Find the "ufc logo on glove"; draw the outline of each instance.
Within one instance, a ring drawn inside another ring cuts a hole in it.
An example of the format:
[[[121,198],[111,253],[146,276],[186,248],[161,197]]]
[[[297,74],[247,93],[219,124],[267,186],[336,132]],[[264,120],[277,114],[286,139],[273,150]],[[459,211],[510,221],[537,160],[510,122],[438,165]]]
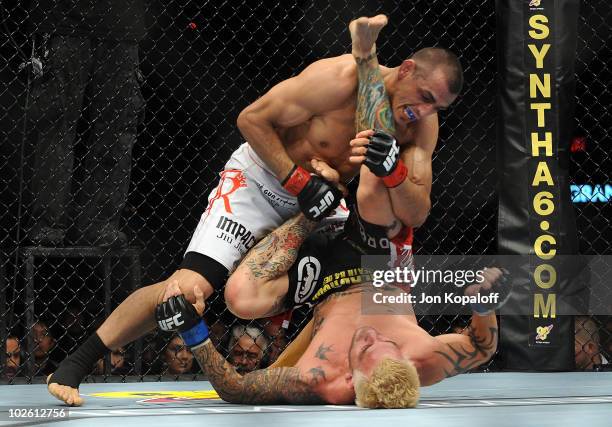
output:
[[[158,321],[159,328],[165,331],[173,331],[177,327],[183,324],[184,322],[181,317],[181,313],[179,313],[169,318],[165,319],[163,319]]]
[[[327,191],[318,204],[320,205],[311,207],[309,211],[313,218],[317,218],[331,206],[335,199],[334,195],[331,191]]]
[[[395,167],[397,159],[397,157],[399,153],[399,147],[395,144],[394,143],[383,163],[384,168],[387,172],[391,172],[394,167]]]

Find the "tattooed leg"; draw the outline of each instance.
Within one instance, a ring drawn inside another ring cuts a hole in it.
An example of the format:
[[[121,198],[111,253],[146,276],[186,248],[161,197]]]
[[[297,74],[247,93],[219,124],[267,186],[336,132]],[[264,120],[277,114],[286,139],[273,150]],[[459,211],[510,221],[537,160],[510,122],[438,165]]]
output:
[[[236,315],[243,318],[255,318],[268,317],[285,311],[285,297],[288,287],[288,278],[286,273],[296,260],[299,248],[311,231],[316,227],[317,223],[308,220],[301,214],[287,221],[260,241],[256,246],[251,249],[228,281],[225,290],[225,299],[229,309]]]
[[[309,234],[314,230],[318,223],[308,220],[301,213],[295,217],[290,219],[263,239],[254,247],[249,251],[240,266],[247,268],[252,276],[262,282],[276,278],[286,273],[296,260],[299,248]]]
[[[376,56],[376,46],[375,42],[379,32],[386,23],[386,17],[380,15],[373,18],[360,18],[352,22],[349,26],[353,43],[352,52],[357,64],[358,80],[358,91],[355,121],[356,132],[374,128],[381,129],[391,133],[395,133],[395,125],[389,100]],[[371,173],[366,166],[362,166],[360,184],[357,191],[357,200],[361,216],[364,220],[388,227],[388,237],[393,237],[398,233],[402,226],[393,213],[391,200],[388,191],[381,181]]]
[[[386,91],[376,55],[376,39],[380,31],[387,23],[386,17],[379,15],[373,18],[359,18],[350,24],[350,29],[352,41],[352,52],[357,64],[358,78],[358,92],[356,116],[356,132],[376,128],[381,129],[393,134],[395,129],[391,107]]]

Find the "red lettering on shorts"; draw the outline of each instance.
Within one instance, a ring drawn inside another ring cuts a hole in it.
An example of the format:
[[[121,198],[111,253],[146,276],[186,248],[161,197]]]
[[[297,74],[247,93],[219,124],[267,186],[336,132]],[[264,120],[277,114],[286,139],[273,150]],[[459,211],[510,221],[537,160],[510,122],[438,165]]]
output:
[[[391,240],[390,249],[390,266],[395,267],[405,268],[409,271],[414,271],[414,261],[412,245],[413,243],[413,229],[410,227],[404,227],[397,236],[396,236]],[[398,287],[409,293],[412,289],[411,285],[413,280],[405,285],[399,285]]]
[[[220,175],[220,181],[217,187],[214,195],[210,198],[208,206],[204,213],[206,217],[210,213],[215,202],[222,199],[226,213],[232,213],[231,204],[229,197],[230,195],[240,188],[247,187],[246,179],[242,171],[230,169],[222,171]]]

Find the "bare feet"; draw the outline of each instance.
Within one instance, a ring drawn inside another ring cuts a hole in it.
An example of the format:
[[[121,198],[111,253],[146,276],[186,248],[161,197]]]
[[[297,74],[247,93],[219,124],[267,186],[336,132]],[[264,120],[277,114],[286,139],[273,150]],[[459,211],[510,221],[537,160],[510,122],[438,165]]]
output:
[[[84,399],[79,395],[79,390],[68,386],[60,385],[56,383],[51,382],[52,374],[47,377],[47,381],[48,389],[49,393],[59,400],[63,401],[65,403],[70,406],[80,406],[84,403]]]
[[[381,14],[371,18],[365,17],[361,17],[352,21],[349,25],[349,29],[352,41],[352,52],[354,56],[364,58],[377,51],[375,44],[379,33],[388,21],[386,16]]]

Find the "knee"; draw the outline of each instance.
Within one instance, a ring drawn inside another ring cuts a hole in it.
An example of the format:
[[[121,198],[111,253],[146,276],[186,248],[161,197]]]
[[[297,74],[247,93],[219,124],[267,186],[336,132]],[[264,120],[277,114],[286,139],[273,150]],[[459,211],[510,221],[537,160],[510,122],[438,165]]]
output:
[[[192,303],[195,303],[195,298],[194,289],[197,285],[204,294],[204,299],[206,299],[212,294],[214,290],[211,284],[200,274],[189,270],[178,270],[167,279],[152,286],[158,287],[157,292],[157,302],[158,304],[162,302],[164,298],[167,286],[174,281],[178,282],[180,290],[187,300]]]
[[[247,319],[254,318],[253,303],[254,294],[256,287],[247,283],[234,273],[229,279],[226,284],[224,292],[224,296],[227,308],[231,313],[240,318]]]

